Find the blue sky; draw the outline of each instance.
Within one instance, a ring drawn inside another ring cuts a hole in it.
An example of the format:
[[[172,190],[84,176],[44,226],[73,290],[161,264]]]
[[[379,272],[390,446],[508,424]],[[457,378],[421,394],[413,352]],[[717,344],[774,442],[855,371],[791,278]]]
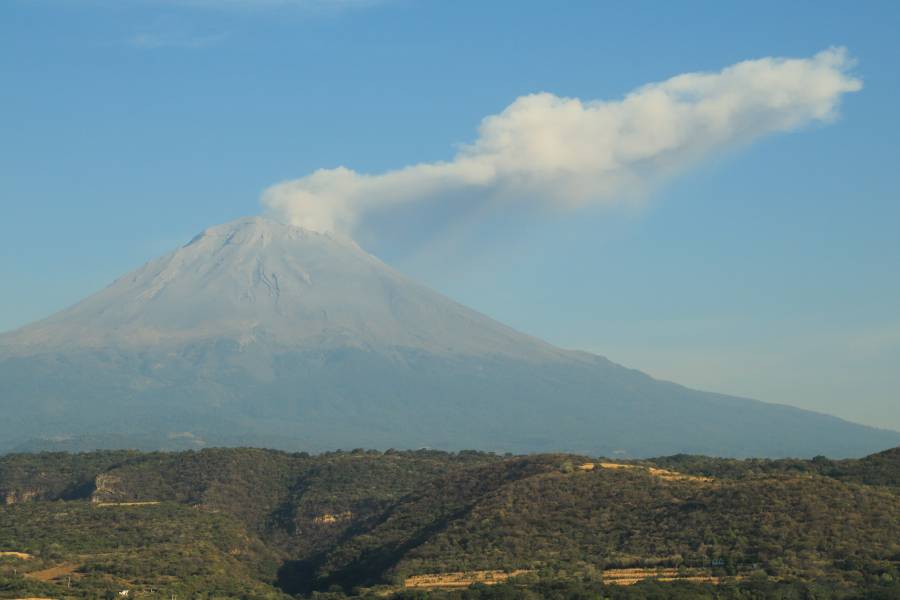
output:
[[[821,410],[865,423],[900,429],[900,127],[896,107],[900,98],[900,4],[819,2],[505,2],[237,0],[4,0],[0,7],[0,331],[17,327],[69,305],[146,260],[173,248],[207,226],[261,211],[260,194],[281,181],[302,179],[318,169],[344,166],[356,172],[377,174],[419,163],[448,161],[479,138],[479,123],[525,95],[545,91],[560,97],[615,101],[641,86],[697,71],[716,72],[742,61],[770,57],[809,58],[831,47],[845,47],[864,89],[841,95],[838,119],[771,132],[747,144],[730,144],[651,184],[625,207],[614,202],[633,188],[614,189],[604,202],[563,209],[538,202],[492,204],[466,213],[440,203],[380,211],[353,233],[360,243],[398,269],[510,325],[566,347],[589,349],[622,363],[687,385]]]

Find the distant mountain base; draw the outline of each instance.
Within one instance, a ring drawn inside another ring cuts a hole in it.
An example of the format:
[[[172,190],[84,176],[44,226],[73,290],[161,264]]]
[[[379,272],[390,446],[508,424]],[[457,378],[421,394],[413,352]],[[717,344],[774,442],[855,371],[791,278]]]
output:
[[[13,446],[4,448],[0,451],[10,453],[64,452],[77,453],[107,450],[171,451],[198,450],[207,446],[207,441],[189,432],[153,435],[124,435],[120,434],[96,435],[72,435],[41,438],[33,438],[18,442]]]
[[[860,457],[900,443],[900,433],[867,427],[801,409],[692,390],[620,366],[598,356],[565,352],[564,359],[538,363],[508,358],[452,358],[405,350],[342,349],[276,353],[264,345],[209,344],[180,351],[84,352],[0,361],[0,399],[5,417],[0,423],[0,449],[89,449],[102,448],[185,449],[209,446],[266,446],[291,451],[321,451],[359,447],[411,449],[429,447],[451,451],[476,447],[503,453],[559,452],[635,457],[683,453],[738,457]],[[267,375],[253,371],[260,365],[275,365]]]

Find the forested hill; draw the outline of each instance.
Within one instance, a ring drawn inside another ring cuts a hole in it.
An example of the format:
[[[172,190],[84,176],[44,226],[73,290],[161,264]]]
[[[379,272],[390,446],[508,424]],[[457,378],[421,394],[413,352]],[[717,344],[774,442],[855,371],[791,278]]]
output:
[[[734,460],[682,455],[642,461],[626,461],[560,454],[515,456],[476,452],[399,451],[357,451],[309,455],[254,449],[215,449],[174,453],[111,452],[14,454],[0,458],[0,597],[94,598],[129,590],[130,597],[280,598],[289,596],[520,597],[595,598],[606,597],[900,597],[900,447],[857,460]]]

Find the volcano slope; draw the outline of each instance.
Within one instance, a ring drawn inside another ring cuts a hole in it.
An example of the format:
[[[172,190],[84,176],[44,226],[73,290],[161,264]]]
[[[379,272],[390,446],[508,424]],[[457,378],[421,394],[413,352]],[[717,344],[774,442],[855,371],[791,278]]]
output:
[[[900,443],[899,432],[865,427],[815,412],[694,390],[655,379],[592,354],[563,350],[514,330],[450,300],[397,273],[350,241],[258,218],[247,218],[208,229],[183,247],[144,266],[74,306],[44,320],[0,336],[0,449],[199,448],[208,445],[250,445],[313,451],[351,447],[459,449],[473,447],[512,452],[563,451],[636,457],[684,452],[728,456],[860,456]]]

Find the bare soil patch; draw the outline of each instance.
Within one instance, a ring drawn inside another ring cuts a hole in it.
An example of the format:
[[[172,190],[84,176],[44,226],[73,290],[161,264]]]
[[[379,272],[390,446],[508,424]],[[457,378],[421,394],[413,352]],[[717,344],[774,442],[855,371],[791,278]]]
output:
[[[483,571],[455,572],[417,575],[408,577],[404,583],[404,588],[435,589],[441,589],[464,588],[476,583],[491,585],[507,581],[509,578],[528,573],[528,570],[517,570],[509,572],[496,570],[492,571],[487,570]]]
[[[46,582],[58,579],[64,576],[70,576],[75,574],[80,565],[72,563],[65,563],[50,568],[23,574],[27,577],[34,580]]]
[[[602,462],[598,464],[600,468],[615,470],[638,470],[646,472],[652,476],[671,481],[711,482],[715,480],[710,477],[696,476],[654,467],[647,467],[640,465],[617,463]],[[595,463],[586,463],[578,468],[582,470],[593,470]]]
[[[161,501],[136,501],[132,502],[95,502],[92,504],[96,507],[135,507],[146,506],[159,505]]]
[[[713,576],[707,573],[693,571],[689,572],[681,572],[677,569],[672,568],[652,569],[629,568],[627,569],[610,569],[603,571],[603,583],[610,585],[632,585],[648,579],[665,582],[672,581],[685,581],[699,583],[709,583],[718,584],[722,582],[722,578]]]
[[[34,557],[30,554],[22,552],[12,551],[0,551],[0,557],[12,557],[17,558],[23,560],[32,560]]]

